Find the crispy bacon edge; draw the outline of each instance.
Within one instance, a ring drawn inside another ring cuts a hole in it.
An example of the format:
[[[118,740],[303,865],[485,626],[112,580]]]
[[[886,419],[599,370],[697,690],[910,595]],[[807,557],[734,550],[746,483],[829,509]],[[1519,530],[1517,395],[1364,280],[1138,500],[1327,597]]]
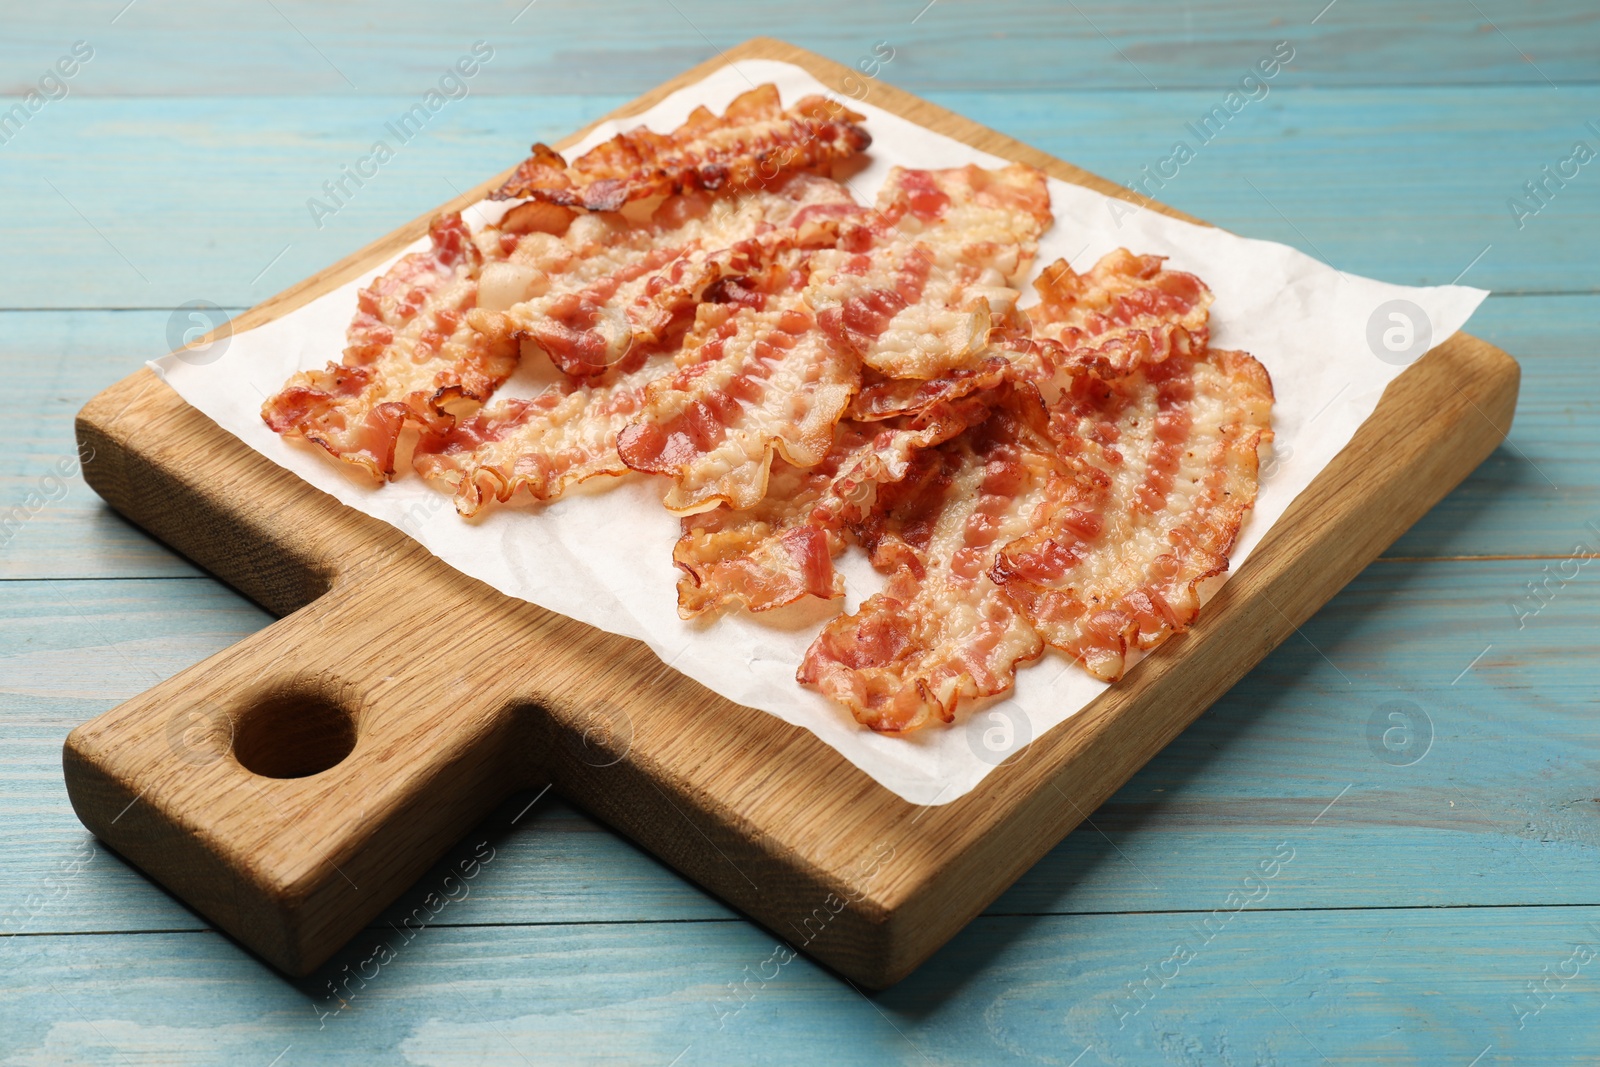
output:
[[[616,211],[630,201],[692,190],[716,191],[725,188],[755,188],[787,174],[853,156],[871,145],[871,137],[860,125],[865,117],[824,96],[807,96],[785,112],[775,86],[767,83],[737,97],[719,118],[702,105],[671,134],[657,134],[642,126],[617,135],[570,164],[557,152],[541,142],[500,188],[489,195],[494,199],[533,199],[590,211]],[[716,145],[714,134],[745,131],[728,146]]]
[[[884,489],[874,510],[853,528],[878,569],[890,574],[885,590],[867,599],[854,614],[832,619],[815,638],[796,674],[796,680],[844,705],[859,722],[877,732],[903,735],[939,721],[952,722],[962,702],[1002,694],[1013,687],[1017,668],[1041,655],[1045,644],[1003,588],[994,584],[988,572],[1007,528],[1028,522],[1060,467],[1048,436],[1045,408],[1037,389],[1026,383],[1008,383],[987,419],[937,449],[922,452],[905,479]],[[931,540],[944,522],[960,520],[959,540],[950,559],[935,555]],[[969,608],[975,629],[951,635],[941,630],[950,602]],[[935,572],[955,602],[924,599]],[[918,643],[930,627],[936,632],[933,643]]]
[[[984,377],[967,376],[890,422],[841,423],[832,449],[820,465],[802,470],[777,459],[770,475],[768,496],[752,508],[736,511],[725,506],[683,518],[681,537],[674,549],[674,563],[685,572],[678,584],[679,615],[687,619],[738,603],[751,613],[771,610],[810,596],[826,600],[842,597],[845,589],[831,562],[845,547],[844,533],[867,518],[882,488],[901,481],[914,469],[918,456],[982,422],[1001,397],[1002,364]],[[708,553],[720,545],[729,550]]]
[[[620,477],[630,473],[617,452],[614,435],[641,407],[649,383],[675,369],[667,354],[640,351],[614,369],[609,379],[553,386],[530,398],[500,400],[442,430],[425,432],[418,441],[412,465],[427,480],[449,487],[457,511],[463,518],[472,518],[491,502],[508,503],[520,490],[536,501],[554,501],[573,485],[599,477]],[[479,450],[483,446],[520,433],[535,431],[524,450],[508,464],[480,461]],[[583,441],[582,436],[563,433],[581,422],[602,430],[603,442]],[[565,421],[553,421],[554,412],[564,405],[579,406]]]
[[[1134,254],[1125,248],[1118,248],[1102,256],[1085,274],[1076,273],[1065,258],[1048,265],[1033,285],[1041,302],[1023,311],[1028,322],[1020,338],[1013,335],[1012,346],[1037,353],[1057,373],[1084,370],[1108,380],[1173,356],[1204,352],[1209,342],[1209,308],[1214,298],[1208,286],[1193,273],[1166,269],[1164,256]]]
[[[1070,492],[1058,499],[1056,509],[1033,532],[1006,545],[996,558],[989,577],[1006,591],[1047,642],[1072,656],[1086,671],[1106,682],[1119,681],[1127,670],[1127,657],[1133,647],[1147,651],[1189,628],[1200,615],[1202,584],[1227,572],[1233,544],[1258,494],[1259,447],[1273,439],[1270,416],[1274,396],[1269,374],[1261,363],[1244,352],[1212,349],[1192,363],[1213,362],[1231,385],[1238,421],[1222,425],[1200,505],[1185,511],[1168,537],[1172,551],[1152,561],[1155,579],[1096,598],[1109,601],[1093,611],[1069,588],[1037,581],[1029,576],[1036,567],[1074,558],[1073,547],[1081,535],[1097,536],[1103,519],[1076,508]],[[1175,459],[1191,440],[1163,442]]]
[[[445,406],[453,400],[485,401],[516,366],[515,351],[495,353],[500,346],[490,345],[485,358],[455,365],[457,381],[440,386],[430,394],[415,391],[403,399],[380,402],[365,410],[356,434],[363,446],[357,450],[341,446],[318,424],[339,409],[343,402],[362,395],[378,371],[373,365],[393,338],[393,329],[373,312],[382,285],[394,272],[415,259],[432,259],[436,268],[453,268],[465,258],[474,271],[481,266],[481,256],[459,212],[436,216],[429,224],[430,250],[405,257],[387,274],[378,276],[361,294],[360,306],[349,328],[344,361],[294,377],[325,380],[327,388],[290,383],[263,403],[261,417],[274,432],[286,437],[299,437],[319,446],[333,458],[362,470],[380,484],[393,477],[395,454],[401,432],[410,424],[436,433],[447,429],[454,421]],[[419,313],[426,308],[426,296],[410,298]],[[437,335],[436,347],[449,339]],[[502,363],[498,370],[486,364]]]

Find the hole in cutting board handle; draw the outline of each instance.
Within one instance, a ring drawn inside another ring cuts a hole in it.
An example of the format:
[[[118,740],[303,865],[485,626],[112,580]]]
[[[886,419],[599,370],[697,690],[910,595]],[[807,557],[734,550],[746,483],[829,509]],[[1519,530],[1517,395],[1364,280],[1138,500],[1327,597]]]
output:
[[[278,779],[304,778],[335,767],[351,753],[358,738],[354,714],[320,694],[293,691],[268,695],[254,702],[241,716],[233,738],[234,756],[243,767],[257,775]]]

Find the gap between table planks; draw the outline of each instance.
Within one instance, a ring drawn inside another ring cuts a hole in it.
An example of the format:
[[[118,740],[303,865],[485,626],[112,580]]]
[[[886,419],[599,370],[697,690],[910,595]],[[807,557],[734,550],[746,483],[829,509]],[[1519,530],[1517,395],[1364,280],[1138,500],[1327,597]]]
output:
[[[1396,379],[1359,435],[1283,516],[1186,637],[1170,641],[1101,698],[952,804],[920,809],[882,789],[807,732],[724,700],[657,662],[646,648],[503,595],[454,571],[393,528],[343,506],[251,451],[143,371],[102,393],[79,414],[79,440],[95,451],[84,476],[116,508],[285,619],[72,732],[63,754],[69,794],[84,824],[227,932],[285,971],[306,974],[344,943],[510,791],[545,781],[818,959],[870,987],[891,985],[937,949],[1481,461],[1509,429],[1519,379],[1516,362],[1485,342],[1457,333]],[[1127,191],[884,84],[873,85],[873,103],[981,148],[1116,196]],[[424,217],[239,317],[242,330],[280,316],[397,252],[424,231]],[[632,115],[735,58],[793,61],[838,88],[850,70],[782,43],[758,38],[682,75],[614,114]],[[353,729],[355,749],[333,767],[300,778],[253,775],[235,757],[285,773],[314,767]],[[464,208],[499,181],[497,177],[441,209]]]

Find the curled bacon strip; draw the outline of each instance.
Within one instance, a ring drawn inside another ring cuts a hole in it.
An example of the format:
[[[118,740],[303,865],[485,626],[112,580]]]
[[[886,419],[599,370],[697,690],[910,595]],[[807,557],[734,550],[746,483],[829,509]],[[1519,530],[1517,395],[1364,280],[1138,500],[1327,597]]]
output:
[[[720,118],[701,106],[684,123],[670,134],[657,134],[642,126],[616,136],[570,164],[546,144],[534,144],[531,155],[492,197],[496,199],[530,198],[589,211],[616,211],[632,200],[697,190],[756,189],[788,174],[852,156],[870,146],[871,138],[859,125],[865,117],[823,96],[809,96],[784,111],[776,87],[766,83],[734,99]]]
[[[928,379],[977,361],[994,322],[1010,313],[1020,295],[1016,287],[1032,261],[1040,234],[1052,223],[1045,176],[1035,168],[1016,164],[995,171],[972,166],[943,170],[893,169],[880,195],[871,226],[848,246],[817,254],[816,280],[808,299],[824,329],[839,346],[855,352],[867,367],[888,377]]]
[[[582,384],[559,382],[529,399],[499,400],[452,427],[421,436],[412,462],[419,473],[452,491],[457,511],[466,518],[477,514],[490,499],[505,502],[521,489],[537,500],[552,500],[573,484],[595,477],[627,474],[616,448],[617,434],[640,412],[649,383],[674,369],[670,354],[636,355],[605,377]]]
[[[991,356],[973,366],[960,368],[930,380],[879,378],[865,385],[853,400],[848,417],[861,421],[875,421],[903,416],[916,416],[930,409],[975,395],[981,395],[997,387],[1009,377],[1010,365],[1006,359]]]
[[[435,218],[430,226],[431,249],[406,255],[358,295],[358,313],[349,329],[343,363],[297,374],[261,408],[264,421],[277,433],[311,441],[380,482],[394,475],[394,452],[401,432],[407,424],[435,428],[449,424],[444,405],[456,398],[482,402],[513,372],[518,358],[516,344],[485,337],[468,328],[463,319],[476,304],[478,270],[484,259],[458,213]]]
[[[1071,654],[1096,676],[1112,682],[1124,674],[1130,648],[1149,649],[1189,626],[1199,614],[1201,583],[1227,571],[1227,556],[1256,495],[1258,445],[1270,440],[1271,383],[1262,364],[1244,353],[1214,350],[1143,362],[1111,382],[1087,375],[1077,378],[1052,411],[1052,427],[1062,450],[1080,462],[1079,472],[1037,517],[1036,528],[1005,546],[990,573],[1049,643]]]
[[[807,595],[830,600],[843,595],[842,583],[830,562],[844,548],[843,530],[865,520],[875,506],[879,490],[908,476],[919,454],[983,421],[1001,394],[994,388],[929,402],[913,417],[870,423],[840,422],[829,454],[814,468],[798,468],[778,459],[773,465],[766,496],[751,508],[736,510],[725,507],[686,517],[673,559],[686,574],[679,581],[679,612],[685,619],[738,602],[753,613],[787,605]]]
[[[683,518],[683,532],[673,551],[674,562],[684,573],[678,583],[679,616],[688,619],[737,602],[752,612],[782,607],[808,596],[831,600],[844,596],[843,578],[835,572],[831,560],[844,548],[838,530],[810,520],[814,510],[826,494],[837,472],[836,468],[860,435],[851,428],[841,426],[841,445],[822,465],[801,469],[779,460],[772,465],[767,495],[748,509],[734,510],[725,506]]]
[[[1128,372],[1137,365],[1204,348],[1209,339],[1208,318],[1212,295],[1203,282],[1192,274],[1164,269],[1164,257],[1134,254],[1122,247],[1102,257],[1087,274],[1077,274],[1063,258],[1048,266],[1034,285],[1042,303],[1028,310],[1033,337],[1055,353],[1046,359],[1062,367],[1082,366],[1105,378]]]
[[[877,568],[891,572],[886,590],[868,599],[855,614],[833,619],[810,646],[796,679],[847,706],[861,723],[881,732],[904,733],[937,721],[952,721],[959,702],[1009,690],[1017,664],[1039,656],[1044,643],[989,572],[999,548],[1029,530],[1062,466],[1046,430],[1042,400],[1030,386],[1017,386],[985,422],[939,448],[922,453],[904,481],[881,488],[876,511],[858,530]]]
[[[771,263],[761,277],[746,279],[733,302],[705,306],[680,359],[688,365],[651,385],[643,417],[619,436],[618,449],[624,462],[635,470],[672,476],[674,483],[663,500],[669,510],[690,515],[723,504],[736,509],[751,508],[767,494],[769,473],[775,455],[801,468],[819,464],[833,445],[833,430],[859,386],[859,369],[853,357],[835,350],[819,329],[804,299],[808,253],[795,249]]]
[[[796,175],[772,189],[719,197],[698,193],[672,197],[661,203],[647,221],[637,222],[617,213],[578,218],[560,239],[525,239],[510,253],[508,270],[528,271],[532,290],[497,312],[481,310],[468,317],[472,326],[489,337],[535,343],[564,372],[575,379],[602,376],[635,346],[662,346],[681,332],[702,300],[726,295],[717,289],[758,270],[780,249],[832,244],[840,227],[860,211],[843,185],[810,175]]]

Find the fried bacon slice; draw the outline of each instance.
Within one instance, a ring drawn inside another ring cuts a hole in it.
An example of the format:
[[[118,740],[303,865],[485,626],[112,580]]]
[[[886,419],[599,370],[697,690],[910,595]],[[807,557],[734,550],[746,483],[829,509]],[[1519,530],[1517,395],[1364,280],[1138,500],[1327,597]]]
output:
[[[845,594],[834,560],[853,539],[888,578],[884,591],[824,627],[804,657],[796,680],[842,703],[869,728],[895,735],[954,718],[960,703],[1009,691],[1018,665],[1056,646],[1104,681],[1122,678],[1133,650],[1148,650],[1195,621],[1206,581],[1220,576],[1257,491],[1257,448],[1270,439],[1271,380],[1248,354],[1209,350],[1209,290],[1197,277],[1119,248],[1081,275],[1059,260],[1035,283],[1039,304],[1021,311],[1018,288],[1052,219],[1044,174],[1028,166],[892,171],[874,210],[816,171],[869,145],[858,114],[815,96],[786,111],[771,84],[737,98],[720,118],[701,107],[672,134],[630,130],[570,163],[542,144],[495,196],[525,201],[473,236],[457,214],[433,220],[430,250],[406,255],[362,292],[342,363],[296,375],[262,410],[276,432],[306,438],[380,482],[392,476],[401,432],[415,426],[414,468],[452,493],[463,517],[520,493],[548,501],[584,479],[643,471],[671,478],[663,503],[685,518],[675,551],[680,616],[690,618],[734,605],[756,612]],[[532,398],[487,401],[524,358],[550,361],[561,377]]]
[[[813,513],[813,520],[832,527],[845,526],[857,529],[876,508],[878,488],[905,479],[918,452],[945,442],[988,419],[993,406],[1009,396],[1004,376],[995,376],[986,387],[953,389],[942,397],[886,422],[859,424],[863,433],[874,428],[878,432],[839,466],[839,472]]]
[[[818,278],[808,298],[822,327],[839,346],[855,352],[868,368],[892,378],[930,379],[978,360],[994,323],[1010,314],[1020,294],[1017,287],[1036,253],[1038,238],[1052,221],[1045,175],[1033,167],[1015,164],[994,171],[972,166],[943,170],[893,169],[881,193],[872,226],[854,246],[818,253],[815,266]]]
[[[516,369],[517,345],[486,337],[468,328],[463,318],[476,304],[478,270],[484,258],[458,213],[435,218],[430,226],[431,249],[406,255],[359,293],[357,313],[348,331],[343,361],[320,370],[300,372],[262,406],[262,417],[276,433],[308,440],[381,482],[393,476],[395,448],[402,429],[408,424],[438,428],[450,423],[444,405],[457,398],[482,402]]]
[[[853,400],[849,410],[849,417],[861,421],[875,421],[910,415],[915,416],[934,408],[995,389],[1013,374],[1010,362],[1003,357],[989,356],[975,365],[956,369],[930,380],[884,378],[877,376],[867,382]]]
[[[784,606],[808,596],[831,600],[844,596],[843,580],[831,563],[844,546],[839,530],[811,520],[814,509],[820,504],[838,473],[836,466],[858,446],[862,436],[857,428],[841,423],[840,443],[824,462],[812,468],[798,468],[779,459],[772,465],[767,495],[749,508],[736,510],[724,506],[682,519],[683,532],[673,551],[674,563],[684,572],[677,583],[679,615],[687,620],[737,602],[754,613]]]
[[[993,385],[986,391],[972,390],[923,405],[915,416],[871,423],[839,422],[833,447],[820,465],[801,469],[779,459],[773,462],[767,495],[749,509],[735,510],[725,506],[684,518],[682,535],[674,550],[674,562],[685,572],[678,585],[679,614],[687,619],[737,602],[753,613],[781,607],[808,595],[833,600],[845,593],[831,562],[845,547],[844,529],[863,521],[874,507],[880,487],[905,479],[920,451],[939,445],[984,420],[1001,393]]]
[[[1066,468],[1049,434],[1042,399],[1030,385],[1013,385],[988,420],[937,449],[920,453],[906,479],[880,489],[877,509],[857,530],[876,567],[891,574],[886,589],[867,600],[856,613],[832,620],[810,646],[796,679],[848,707],[859,721],[877,731],[903,734],[939,720],[951,722],[960,701],[1002,693],[1012,686],[1017,665],[1040,655],[1044,643],[1007,593],[991,579],[989,571],[1000,548],[1030,531]]]
[[[472,327],[494,341],[532,342],[573,379],[602,376],[636,346],[662,346],[688,325],[697,306],[717,284],[760,270],[766,260],[782,248],[832,245],[840,228],[865,213],[841,184],[805,173],[786,179],[774,188],[717,197],[702,192],[669,197],[644,222],[616,213],[579,216],[561,236],[537,234],[523,238],[508,254],[506,265],[486,268],[490,279],[505,276],[512,284],[467,318]],[[525,279],[522,290],[515,289],[517,279]]]
[[[495,199],[529,198],[588,211],[617,211],[630,201],[685,192],[757,189],[795,171],[817,168],[867,149],[872,139],[859,125],[865,117],[828,98],[813,94],[784,111],[777,88],[769,82],[735,98],[720,117],[699,106],[680,127],[668,134],[657,134],[642,126],[613,137],[571,163],[545,144],[534,144],[531,155],[491,197]]]
[[[680,317],[700,299],[709,300],[712,320],[754,298],[749,273],[772,270],[772,256],[803,256],[806,246],[833,241],[837,231],[861,213],[844,188],[828,180],[800,174],[773,190],[716,198],[698,194],[671,198],[658,207],[648,223],[635,223],[617,214],[580,216],[561,236],[539,233],[522,238],[509,252],[507,265],[554,278],[544,298],[525,301],[504,312],[477,312],[470,321],[504,339],[534,341],[551,354],[616,347],[596,361],[609,364],[601,372],[548,388],[531,400],[497,403],[455,428],[436,428],[417,445],[418,471],[450,488],[463,515],[474,514],[491,499],[506,501],[520,488],[536,499],[553,499],[572,484],[595,476],[627,473],[615,447],[619,430],[643,413],[644,387],[672,371],[679,331],[665,326],[666,294],[674,294],[671,315]],[[594,335],[565,347],[551,338],[567,327],[539,313],[576,294],[599,324],[571,335]],[[639,262],[657,262],[669,254],[673,264],[710,264],[727,275],[689,289],[668,284],[667,274],[637,271]],[[496,265],[485,268],[486,285]],[[529,322],[526,333],[516,323]]]
[[[457,511],[466,518],[476,514],[491,500],[506,502],[521,489],[537,500],[553,500],[572,485],[598,476],[619,476],[629,472],[617,453],[616,436],[642,409],[648,384],[675,369],[671,353],[637,353],[604,376],[581,383],[558,382],[529,399],[498,400],[451,427],[421,435],[412,460],[419,474],[452,492]]]
[[[1023,270],[1039,233],[1050,219],[1044,176],[1031,167],[1013,166],[990,172],[973,166],[944,171],[894,171],[874,218],[840,229],[838,247],[780,261],[761,280],[749,279],[747,296],[719,318],[707,317],[684,348],[682,372],[652,386],[645,416],[618,440],[623,459],[632,468],[673,477],[665,505],[683,515],[725,505],[737,510],[751,507],[765,495],[773,456],[803,468],[821,462],[831,444],[832,429],[859,388],[858,359],[909,351],[896,338],[915,338],[916,366],[887,359],[889,369],[922,379],[979,362],[995,305],[1007,311],[1017,296],[1003,273]]]
[[[1103,378],[1124,374],[1142,364],[1162,360],[1173,353],[1204,349],[1209,340],[1208,319],[1212,293],[1196,275],[1164,268],[1164,256],[1135,255],[1123,247],[1106,254],[1086,274],[1077,274],[1064,258],[1048,266],[1034,284],[1041,303],[1026,310],[1033,340],[1046,348],[1046,361],[1059,369],[1084,366]]]
[[[1189,626],[1199,614],[1201,583],[1227,571],[1229,551],[1256,496],[1258,445],[1271,440],[1272,383],[1260,363],[1242,352],[1216,350],[1144,359],[1112,381],[1080,374],[1052,409],[1051,426],[1063,452],[1080,461],[1080,470],[1036,517],[1036,527],[1005,546],[990,574],[1048,643],[1072,655],[1096,677],[1113,682],[1124,674],[1130,648],[1149,649]]]
[[[804,298],[810,252],[794,248],[770,262],[760,277],[747,277],[724,303],[704,304],[680,356],[681,370],[650,385],[644,416],[621,434],[617,447],[625,464],[636,470],[672,476],[673,484],[664,497],[665,506],[680,514],[694,514],[724,504],[737,510],[752,507],[767,494],[770,468],[775,455],[800,468],[820,464],[833,445],[833,430],[859,386],[859,368],[851,353],[838,351],[820,329]]]

